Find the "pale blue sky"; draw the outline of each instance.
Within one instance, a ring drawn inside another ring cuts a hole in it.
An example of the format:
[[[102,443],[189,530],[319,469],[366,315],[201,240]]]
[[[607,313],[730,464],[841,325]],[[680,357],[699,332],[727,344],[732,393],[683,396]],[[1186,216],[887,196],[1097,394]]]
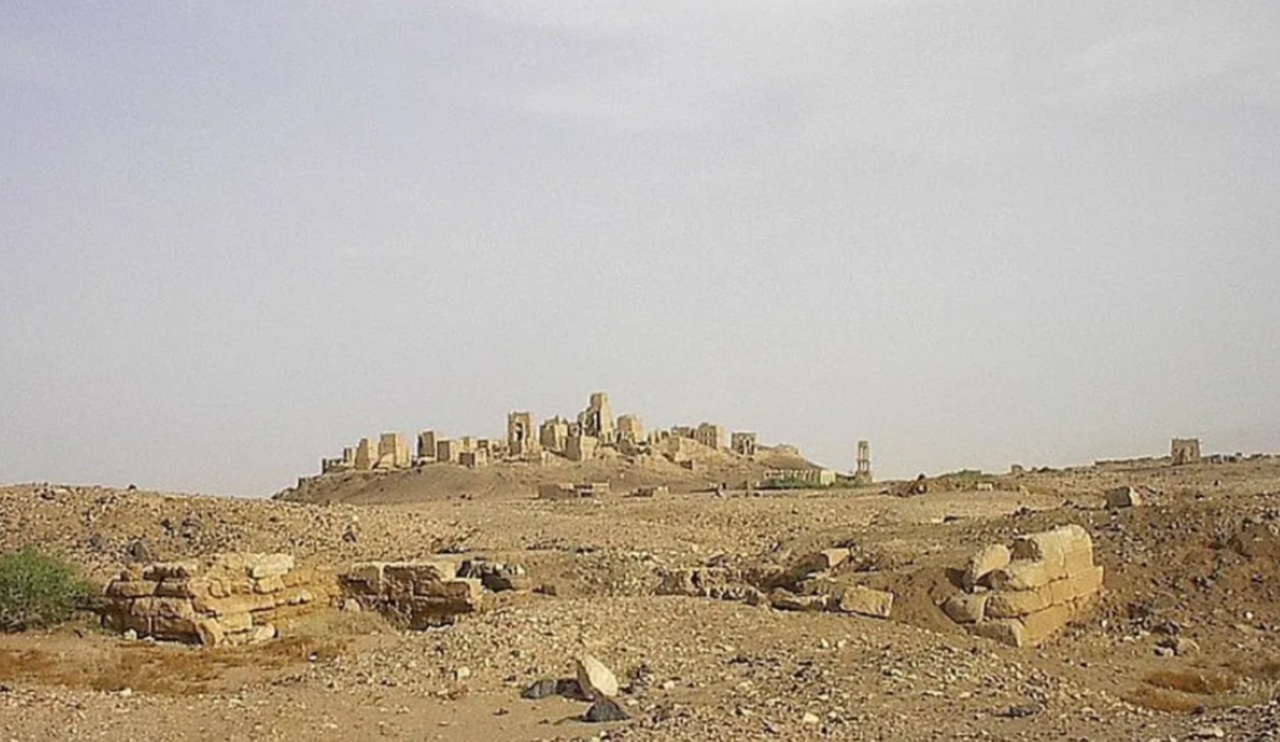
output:
[[[616,412],[638,412],[650,426],[710,420],[799,446],[818,461],[847,470],[857,438],[870,438],[879,474],[1085,462],[1100,457],[1164,453],[1171,436],[1201,435],[1208,450],[1280,450],[1280,3],[1219,1],[760,2],[96,3],[0,2],[0,481],[75,481],[252,495],[275,492],[360,436],[390,430],[499,435],[509,409],[574,414],[594,389],[611,391]]]

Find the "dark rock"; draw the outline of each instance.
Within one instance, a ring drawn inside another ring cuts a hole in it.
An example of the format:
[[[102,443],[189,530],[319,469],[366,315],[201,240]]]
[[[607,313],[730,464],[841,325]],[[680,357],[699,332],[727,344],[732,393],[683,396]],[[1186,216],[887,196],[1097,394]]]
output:
[[[108,544],[108,542],[106,538],[100,534],[95,534],[88,540],[88,545],[91,550],[98,553],[105,551]]]
[[[629,714],[614,700],[607,698],[598,698],[583,717],[585,721],[595,723],[623,721],[630,719]]]
[[[138,563],[149,563],[154,561],[153,553],[148,542],[145,538],[140,538],[134,540],[129,546],[127,550],[129,558]]]
[[[536,681],[521,693],[522,698],[530,700],[537,700],[553,696],[559,694],[559,681],[548,678]]]
[[[1025,718],[1039,714],[1044,709],[1039,704],[1033,703],[1028,704],[1018,705],[1011,706],[995,715],[1007,718]]]

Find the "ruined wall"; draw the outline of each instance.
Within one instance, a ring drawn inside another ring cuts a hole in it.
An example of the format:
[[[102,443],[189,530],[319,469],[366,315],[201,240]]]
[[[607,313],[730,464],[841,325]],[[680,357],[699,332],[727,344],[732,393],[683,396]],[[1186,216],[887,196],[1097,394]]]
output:
[[[970,632],[1016,647],[1036,646],[1046,641],[1071,622],[1080,619],[1093,608],[1103,587],[1103,567],[1094,564],[1092,540],[1087,531],[1078,525],[1068,525],[1049,531],[1018,537],[1010,548],[1000,544],[984,547],[969,560],[964,573],[965,591],[951,596],[942,605],[943,612],[952,620],[967,627]]]
[[[701,423],[693,432],[693,439],[697,442],[707,447],[717,450],[722,450],[725,446],[725,435],[723,426],[707,423]]]
[[[584,435],[571,435],[568,439],[565,452],[566,457],[573,461],[584,461],[594,458],[599,442],[596,437]]]
[[[355,464],[354,469],[364,471],[372,470],[378,459],[377,452],[369,438],[361,438],[356,449]]]
[[[566,448],[570,427],[569,422],[557,417],[545,420],[540,429],[539,440],[541,448],[559,454],[563,454]]]
[[[403,434],[397,433],[382,433],[379,439],[376,467],[385,469],[400,468],[407,468],[411,462],[409,449]]]
[[[730,438],[730,447],[733,452],[741,456],[750,457],[756,455],[757,445],[757,434],[753,432],[733,432]]]
[[[507,450],[509,455],[514,458],[524,458],[536,452],[539,448],[539,444],[532,414],[526,411],[509,412],[507,423]]]
[[[462,445],[460,441],[445,438],[441,438],[436,440],[437,448],[436,461],[443,463],[458,463],[462,452]]]
[[[645,441],[645,436],[643,424],[639,417],[635,415],[623,415],[617,418],[617,441],[632,444],[637,444]]]
[[[133,631],[138,636],[214,646],[225,644],[241,644],[270,639],[276,635],[275,621],[285,615],[294,615],[328,605],[338,592],[335,578],[312,569],[296,569],[293,557],[287,554],[232,554],[217,555],[205,561],[166,562],[124,571],[107,585],[101,619],[104,627],[118,632]]]
[[[437,454],[437,437],[435,431],[428,430],[420,432],[417,437],[417,461],[426,463],[435,461]]]
[[[1173,439],[1171,443],[1171,457],[1173,465],[1185,465],[1197,463],[1201,460],[1201,448],[1199,439]]]
[[[479,611],[482,597],[482,584],[480,579],[457,577],[457,564],[448,560],[413,562],[369,562],[356,564],[340,578],[344,592],[366,609],[376,611],[397,619],[410,629],[420,629],[449,623],[455,616]]]

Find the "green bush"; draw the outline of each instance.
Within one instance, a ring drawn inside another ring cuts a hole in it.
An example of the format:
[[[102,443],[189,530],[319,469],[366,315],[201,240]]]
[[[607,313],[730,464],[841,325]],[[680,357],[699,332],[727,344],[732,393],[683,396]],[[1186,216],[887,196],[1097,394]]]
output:
[[[20,552],[0,556],[0,631],[10,632],[51,626],[70,619],[76,608],[87,600],[89,589],[76,567],[63,559],[43,553],[33,548],[28,548]]]

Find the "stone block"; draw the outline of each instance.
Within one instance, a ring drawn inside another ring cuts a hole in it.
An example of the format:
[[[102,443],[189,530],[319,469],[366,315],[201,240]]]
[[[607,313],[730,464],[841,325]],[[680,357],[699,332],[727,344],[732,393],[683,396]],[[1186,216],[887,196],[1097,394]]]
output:
[[[826,595],[797,595],[783,589],[779,588],[771,592],[768,597],[770,605],[776,609],[795,611],[823,611],[827,606],[830,597]]]
[[[200,566],[197,562],[190,560],[185,561],[165,562],[159,562],[151,565],[145,569],[143,575],[144,579],[158,582],[168,579],[187,579],[197,576],[201,570]]]
[[[976,552],[968,561],[963,578],[965,588],[971,588],[979,583],[987,574],[1004,567],[1010,563],[1011,555],[1009,548],[1002,544],[993,544],[985,547]]]
[[[247,566],[248,576],[254,579],[260,579],[270,577],[279,577],[287,573],[295,567],[295,561],[293,555],[278,553],[257,555]]]
[[[159,583],[154,581],[146,580],[131,581],[113,580],[107,587],[105,593],[107,597],[116,598],[126,598],[130,599],[151,596],[155,594]]]
[[[126,611],[113,610],[102,613],[102,627],[110,631],[121,633],[130,630],[134,631],[140,636],[147,636],[151,634],[151,617],[135,615]]]
[[[965,593],[958,593],[948,598],[942,605],[943,612],[955,623],[970,624],[983,621],[985,617],[985,609],[990,593],[969,594]]]
[[[1064,628],[1074,615],[1072,608],[1068,605],[1055,605],[1034,613],[1024,616],[1021,620],[1023,627],[1023,640],[1025,646],[1038,646]]]
[[[1104,573],[1103,566],[1093,566],[1066,578],[1051,583],[1050,587],[1054,604],[1067,604],[1100,591],[1103,585]]]
[[[1021,621],[1014,619],[997,619],[984,621],[969,626],[969,632],[977,636],[989,639],[1014,647],[1021,647],[1026,646],[1025,628]]]
[[[880,618],[889,618],[892,607],[894,596],[891,592],[876,590],[863,586],[854,586],[845,590],[838,603],[839,611]]]
[[[1053,604],[1052,586],[1043,586],[1034,590],[1018,591],[997,591],[991,593],[986,606],[986,615],[992,618],[1015,618],[1044,610]]]
[[[287,589],[281,576],[274,575],[253,580],[253,592],[257,594],[267,595],[281,592]]]
[[[482,594],[482,584],[479,579],[471,578],[457,578],[457,579],[420,583],[416,594],[427,597],[478,603]]]
[[[194,622],[195,633],[200,644],[207,647],[214,647],[219,646],[225,643],[226,637],[224,629],[218,622],[211,619],[199,619]]]
[[[847,548],[833,548],[823,550],[809,556],[805,561],[805,565],[812,571],[819,572],[835,570],[849,559],[850,553]]]
[[[386,564],[383,569],[383,578],[386,583],[406,584],[411,586],[422,585],[455,579],[457,575],[457,564],[447,560],[426,561]]]
[[[198,638],[195,618],[182,618],[167,616],[153,616],[152,621],[152,627],[151,634],[157,638],[184,641],[192,641]]]
[[[381,594],[383,587],[383,570],[386,563],[380,562],[368,562],[355,564],[339,578],[347,589],[360,594],[373,595]]]
[[[228,598],[196,598],[192,600],[193,607],[199,612],[219,617],[239,613],[247,613],[259,610],[266,610],[274,607],[275,601],[271,595],[236,595]]]
[[[1110,490],[1105,493],[1106,506],[1111,509],[1117,509],[1141,506],[1143,504],[1141,494],[1136,488],[1129,486],[1124,486]]]
[[[1012,556],[1016,559],[1044,562],[1052,579],[1058,579],[1067,575],[1071,566],[1081,568],[1092,564],[1092,541],[1088,533],[1080,526],[1072,524],[1044,532],[1021,536],[1014,541]]]
[[[253,623],[252,614],[248,612],[230,613],[219,616],[216,620],[225,633],[236,633],[246,631],[252,628]]]
[[[1015,591],[1032,590],[1045,586],[1051,582],[1051,576],[1044,562],[1018,559],[1012,561],[1007,565],[990,573],[988,577],[989,586],[995,590],[1006,591]]]
[[[130,612],[134,615],[141,616],[185,619],[189,620],[195,618],[195,611],[190,600],[181,598],[163,597],[144,597],[132,601]]]

